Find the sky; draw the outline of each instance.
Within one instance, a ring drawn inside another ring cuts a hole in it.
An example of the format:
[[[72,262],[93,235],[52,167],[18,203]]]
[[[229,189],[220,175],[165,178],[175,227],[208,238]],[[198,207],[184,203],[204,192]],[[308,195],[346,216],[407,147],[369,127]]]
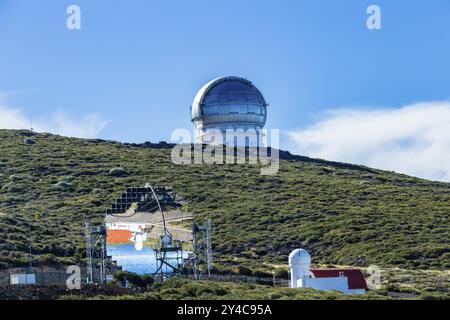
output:
[[[29,128],[31,121],[36,130],[81,137],[94,137],[129,142],[170,140],[171,132],[178,128],[191,129],[189,108],[196,93],[204,83],[219,76],[236,75],[248,78],[260,89],[269,103],[267,128],[281,130],[281,148],[302,155],[361,164],[435,180],[450,181],[450,1],[446,0],[269,0],[130,0],[126,1],[86,0],[0,0],[0,128]],[[77,4],[81,10],[81,30],[69,30],[66,25],[68,5]],[[366,23],[369,5],[378,5],[381,11],[381,30],[369,30]]]

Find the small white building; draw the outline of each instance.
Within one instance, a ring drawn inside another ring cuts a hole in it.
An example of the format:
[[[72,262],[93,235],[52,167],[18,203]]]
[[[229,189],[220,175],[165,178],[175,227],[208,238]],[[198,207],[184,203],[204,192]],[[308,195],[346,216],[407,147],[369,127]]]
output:
[[[32,285],[36,284],[36,279],[35,274],[11,274],[10,277],[10,284],[13,285]]]
[[[334,290],[349,294],[364,294],[368,288],[361,270],[352,268],[344,269],[340,268],[318,269],[310,269],[311,257],[307,251],[303,249],[295,249],[289,256],[289,264],[291,273],[290,286],[292,288],[311,288],[319,290]]]

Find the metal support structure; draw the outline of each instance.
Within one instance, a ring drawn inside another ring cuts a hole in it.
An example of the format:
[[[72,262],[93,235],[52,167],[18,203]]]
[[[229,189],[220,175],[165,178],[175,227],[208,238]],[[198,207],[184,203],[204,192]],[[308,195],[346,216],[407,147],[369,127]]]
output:
[[[167,278],[171,275],[175,275],[179,273],[180,270],[183,266],[183,254],[182,247],[180,243],[174,243],[173,245],[168,247],[162,246],[155,250],[157,261],[159,262],[159,266],[154,275],[160,275],[162,279]],[[175,258],[168,255],[175,253],[176,254]]]
[[[100,256],[99,275],[102,283],[106,283],[106,243],[104,235],[99,237],[100,245]]]
[[[89,222],[85,222],[85,229],[86,251],[87,273],[87,283],[96,283],[94,282],[102,283],[106,283],[106,277],[108,262],[106,255],[106,249],[105,230],[104,226],[91,226]]]
[[[213,267],[213,258],[211,236],[211,219],[208,219],[206,223],[202,224],[193,223],[193,254],[190,260],[195,279],[199,279],[203,276],[203,271],[199,267],[200,264],[206,265],[206,270],[209,278]]]

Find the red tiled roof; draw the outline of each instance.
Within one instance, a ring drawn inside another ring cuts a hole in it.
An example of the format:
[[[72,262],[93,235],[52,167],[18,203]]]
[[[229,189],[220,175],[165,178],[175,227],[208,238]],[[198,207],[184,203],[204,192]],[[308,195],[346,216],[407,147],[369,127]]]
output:
[[[367,284],[361,270],[357,269],[347,269],[333,268],[331,269],[312,269],[310,270],[316,278],[324,278],[333,277],[346,276],[348,279],[348,283],[349,289],[368,289]]]

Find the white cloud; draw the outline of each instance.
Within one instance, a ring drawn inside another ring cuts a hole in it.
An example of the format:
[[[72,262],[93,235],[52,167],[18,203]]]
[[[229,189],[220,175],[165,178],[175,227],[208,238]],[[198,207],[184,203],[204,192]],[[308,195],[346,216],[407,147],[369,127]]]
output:
[[[69,136],[83,138],[97,138],[102,130],[108,125],[108,121],[103,120],[99,114],[95,113],[86,115],[79,119],[74,119],[69,117],[62,112],[57,112],[52,116],[51,120],[47,123],[41,125],[38,121],[37,125],[50,128],[50,129],[42,131],[45,131],[57,133],[64,136]],[[38,132],[39,130],[38,126],[37,128]]]
[[[394,171],[432,180],[450,181],[450,102],[431,102],[414,104],[397,109],[377,109],[367,110],[345,109],[337,109],[326,114],[325,118],[304,129],[288,132],[290,149],[296,153],[308,156],[338,161],[362,164],[376,168]]]
[[[3,106],[0,105],[0,128],[3,129],[18,129],[29,128],[30,126],[30,120],[27,119],[26,116],[22,113],[20,109],[15,109],[7,108]]]
[[[67,116],[64,112],[60,111],[54,113],[48,116],[42,116],[37,119],[32,119],[25,114],[21,109],[7,106],[1,103],[2,96],[0,94],[0,129],[30,129],[31,123],[35,131],[40,132],[48,132],[71,137],[88,138],[97,138],[102,130],[107,126],[108,122],[102,119],[100,115],[95,113],[87,115],[77,119]]]

